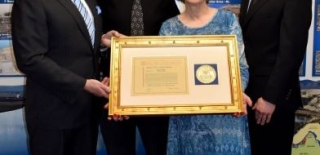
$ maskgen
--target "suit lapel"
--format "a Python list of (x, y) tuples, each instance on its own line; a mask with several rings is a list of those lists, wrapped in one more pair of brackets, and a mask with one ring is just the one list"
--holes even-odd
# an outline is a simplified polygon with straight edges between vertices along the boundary
[(76, 7), (71, 0), (58, 0), (65, 8), (73, 17), (77, 24), (80, 30), (85, 37), (88, 43), (92, 46), (92, 45), (88, 30), (83, 18)]
[(243, 0), (241, 4), (240, 11), (240, 20), (239, 18), (241, 25), (245, 25), (242, 23), (244, 23), (245, 17), (247, 13), (248, 6), (249, 0)]
[[(253, 6), (251, 7), (253, 8), (249, 8), (248, 12), (245, 14), (244, 23), (244, 28), (247, 24), (252, 18), (259, 9), (267, 2), (269, 1), (267, 0), (257, 0)], [(248, 4), (247, 2), (245, 9), (246, 7), (246, 11), (247, 9)]]

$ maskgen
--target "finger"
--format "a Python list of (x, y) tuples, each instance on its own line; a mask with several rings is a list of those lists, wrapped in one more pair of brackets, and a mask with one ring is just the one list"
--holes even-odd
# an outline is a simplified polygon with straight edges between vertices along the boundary
[(109, 86), (102, 84), (104, 85), (101, 85), (102, 90), (107, 93), (110, 93), (111, 92), (111, 88)]
[(261, 123), (261, 118), (258, 118), (256, 121), (256, 122), (259, 126)]
[(126, 36), (122, 34), (117, 31), (111, 31), (113, 32), (112, 35), (114, 37), (121, 38), (119, 37), (123, 37)]
[(108, 98), (108, 93), (106, 91), (102, 90), (100, 90), (98, 95), (97, 96), (101, 97)]
[(244, 92), (243, 94), (243, 98), (244, 104), (246, 104), (250, 106), (251, 107), (252, 106), (252, 102), (249, 96), (247, 96)]
[(119, 32), (115, 32), (113, 36), (118, 38), (122, 36), (121, 35)]
[(112, 119), (113, 118), (109, 116), (107, 117), (108, 121), (111, 121)]
[(129, 119), (129, 116), (123, 116), (116, 114), (114, 117), (115, 122), (116, 121), (120, 121), (127, 120)]
[(111, 89), (108, 87), (104, 85), (101, 85), (100, 88), (99, 92), (97, 93), (99, 93), (98, 96), (101, 97), (108, 98), (109, 96), (110, 91), (111, 93)]
[(243, 114), (243, 115), (247, 115), (248, 114), (247, 111), (247, 105), (244, 105)]
[(109, 86), (109, 81), (111, 80), (107, 77), (104, 77), (102, 81), (100, 82), (103, 83), (105, 85)]
[(123, 119), (121, 115), (117, 114), (116, 114), (114, 118), (115, 121), (122, 121), (122, 119)]
[(124, 116), (125, 121), (126, 120), (129, 120), (130, 117), (128, 116)]
[(252, 109), (255, 110), (256, 110), (257, 106), (257, 102), (255, 105), (253, 105)]
[(108, 104), (107, 102), (104, 106), (104, 109), (108, 109), (109, 107), (108, 108)]
[(107, 91), (109, 95), (111, 92), (111, 88), (109, 87), (107, 87)]
[(115, 31), (114, 30), (110, 30), (112, 31), (107, 32), (105, 36), (107, 38), (112, 38), (110, 37), (114, 36)]
[(244, 112), (236, 112), (238, 113), (234, 113), (233, 116), (236, 117), (240, 117), (244, 115)]
[(272, 115), (267, 115), (267, 118), (266, 123), (270, 123)]
[(247, 95), (246, 104), (250, 107), (252, 107), (252, 101)]
[(118, 119), (119, 121), (123, 121), (123, 117), (121, 116), (119, 116)]
[(112, 118), (113, 118), (114, 121), (118, 121), (118, 115), (116, 114), (114, 114)]
[(103, 39), (107, 38), (107, 34), (103, 34), (101, 37), (101, 39)]
[(241, 115), (239, 114), (241, 113), (237, 112), (232, 115), (235, 117), (239, 117)]
[(96, 96), (107, 98), (109, 98), (109, 95), (111, 91), (112, 90), (107, 87), (102, 87), (98, 90), (97, 94), (99, 94)]
[(267, 117), (268, 116), (264, 115), (261, 117), (261, 120), (260, 125), (265, 125), (265, 124)]
[(256, 120), (257, 124), (261, 124), (262, 120), (262, 115), (258, 112), (256, 112)]
[(257, 111), (255, 111), (255, 119), (258, 120), (259, 118), (259, 112)]
[(119, 33), (119, 38), (123, 37), (127, 37), (127, 36)]

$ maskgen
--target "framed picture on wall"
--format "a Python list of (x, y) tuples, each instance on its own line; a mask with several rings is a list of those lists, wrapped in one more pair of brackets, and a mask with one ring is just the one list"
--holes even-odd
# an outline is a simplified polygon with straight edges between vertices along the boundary
[(16, 66), (14, 57), (13, 53), (13, 49), (11, 40), (6, 40), (2, 39), (2, 41), (0, 38), (0, 77), (4, 77), (19, 76), (23, 76), (23, 74), (18, 70)]

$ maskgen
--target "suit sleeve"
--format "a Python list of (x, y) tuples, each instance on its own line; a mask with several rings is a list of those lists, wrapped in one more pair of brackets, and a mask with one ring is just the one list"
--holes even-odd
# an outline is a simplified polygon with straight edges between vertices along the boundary
[(312, 4), (311, 0), (287, 0), (283, 10), (283, 14), (281, 22), (280, 36), (279, 49), (275, 66), (268, 81), (264, 95), (262, 97), (266, 100), (272, 103), (277, 104), (285, 98), (285, 94), (289, 91), (292, 85), (294, 79), (298, 76), (298, 72), (305, 54), (308, 38), (308, 33), (311, 22), (312, 14)]
[(48, 36), (49, 35), (48, 22), (46, 18), (46, 14), (42, 0), (16, 0), (13, 5), (12, 12), (12, 37), (14, 53), (19, 70), (26, 74), (27, 80), (32, 80), (45, 89), (50, 91), (68, 102), (73, 102), (77, 97), (77, 93), (82, 92), (86, 81), (87, 80), (60, 66), (47, 56), (49, 50), (48, 47), (50, 40)]

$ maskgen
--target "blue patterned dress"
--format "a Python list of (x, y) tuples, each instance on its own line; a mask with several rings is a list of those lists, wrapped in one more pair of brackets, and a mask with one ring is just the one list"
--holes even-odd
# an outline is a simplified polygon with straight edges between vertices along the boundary
[[(197, 115), (175, 116), (171, 116), (169, 122), (169, 127), (168, 142), (167, 155), (250, 155), (249, 133), (248, 132), (247, 117), (243, 116), (239, 118), (234, 117), (230, 114), (224, 114), (220, 115)], [(230, 12), (222, 10), (218, 10), (217, 14), (212, 19), (209, 23), (202, 27), (196, 28), (191, 28), (186, 26), (176, 17), (169, 19), (165, 22), (163, 24), (160, 31), (160, 35), (205, 35), (234, 34), (237, 36), (240, 58), (240, 65), (242, 85), (243, 90), (247, 85), (249, 75), (248, 74), (248, 66), (246, 62), (242, 37), (241, 30), (235, 15)]]

